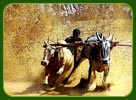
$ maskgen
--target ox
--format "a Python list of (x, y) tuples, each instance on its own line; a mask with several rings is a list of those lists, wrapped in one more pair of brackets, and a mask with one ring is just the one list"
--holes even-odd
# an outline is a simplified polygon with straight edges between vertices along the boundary
[(45, 66), (46, 66), (46, 71), (45, 82), (47, 85), (48, 83), (51, 88), (50, 90), (52, 90), (62, 85), (64, 80), (69, 76), (74, 66), (74, 60), (73, 60), (74, 58), (70, 50), (65, 47), (58, 47), (52, 46), (45, 42), (45, 45), (43, 47), (45, 48), (44, 52), (44, 56), (42, 61), (41, 62), (42, 65)]
[[(96, 72), (94, 71), (100, 72), (104, 71), (104, 75), (103, 78), (102, 83), (105, 88), (107, 88), (108, 85), (106, 83), (106, 78), (109, 72), (110, 68), (110, 53), (114, 43), (113, 44), (112, 39), (113, 35), (110, 33), (108, 38), (107, 38), (100, 33), (96, 32), (96, 35), (93, 35), (88, 38), (85, 42), (92, 43), (92, 42), (96, 42), (96, 45), (88, 45), (84, 46), (84, 48), (82, 50), (82, 57), (88, 58), (89, 60), (90, 65), (88, 73), (88, 80), (87, 78), (88, 84), (88, 88), (92, 86), (91, 85), (94, 81), (96, 78)], [(92, 71), (95, 77), (95, 79), (92, 79), (91, 74), (92, 76)]]

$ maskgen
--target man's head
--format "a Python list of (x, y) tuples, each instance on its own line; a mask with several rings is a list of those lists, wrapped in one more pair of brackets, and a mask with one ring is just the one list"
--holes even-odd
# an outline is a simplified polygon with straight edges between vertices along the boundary
[(78, 29), (74, 29), (73, 32), (73, 37), (78, 38), (80, 37), (80, 30)]

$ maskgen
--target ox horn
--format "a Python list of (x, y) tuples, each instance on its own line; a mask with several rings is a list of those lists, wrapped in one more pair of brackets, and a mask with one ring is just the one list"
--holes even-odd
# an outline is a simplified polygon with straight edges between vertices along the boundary
[(103, 35), (98, 32), (96, 32), (96, 35), (99, 41), (102, 41), (103, 39)]
[(110, 41), (113, 39), (113, 34), (111, 33), (109, 33), (109, 37), (106, 39)]
[(48, 44), (45, 40), (44, 43), (45, 45), (49, 45)]
[(49, 45), (45, 40), (44, 42), (44, 46), (42, 47), (47, 47), (45, 46)]

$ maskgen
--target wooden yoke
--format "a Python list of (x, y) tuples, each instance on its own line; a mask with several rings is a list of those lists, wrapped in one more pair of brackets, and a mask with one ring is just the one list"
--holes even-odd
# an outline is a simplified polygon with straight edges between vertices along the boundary
[[(56, 46), (69, 47), (73, 47), (84, 46), (88, 45), (92, 46), (97, 45), (99, 41), (94, 41), (96, 42), (87, 43), (83, 43), (79, 42), (75, 43), (61, 44), (57, 43), (55, 44), (51, 44), (49, 45)], [(116, 46), (127, 46), (132, 47), (132, 45), (130, 44), (122, 44), (118, 42), (114, 42), (113, 46), (115, 47)]]
[[(88, 43), (89, 42), (85, 43), (79, 42), (74, 43), (62, 44), (57, 43), (55, 44), (51, 44), (49, 45), (56, 46), (69, 47), (75, 48), (74, 49), (74, 67), (76, 67), (76, 61), (77, 51), (77, 47), (82, 46), (91, 45), (89, 46), (94, 46), (98, 44), (98, 42), (101, 42), (99, 41), (94, 41), (96, 42), (92, 42)], [(113, 41), (113, 47), (120, 46), (127, 46), (132, 47), (132, 45), (130, 44), (121, 44), (117, 41)]]
[(86, 45), (84, 44), (86, 43), (74, 43), (62, 44), (56, 43), (58, 44), (51, 44), (49, 45), (56, 46), (69, 47), (82, 46)]

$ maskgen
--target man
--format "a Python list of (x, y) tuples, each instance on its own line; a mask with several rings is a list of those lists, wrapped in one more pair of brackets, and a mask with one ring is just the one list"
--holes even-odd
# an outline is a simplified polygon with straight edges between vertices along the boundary
[[(65, 39), (66, 42), (69, 43), (83, 43), (82, 37), (81, 39), (80, 37), (80, 33), (81, 33), (79, 29), (77, 29), (77, 28), (73, 30), (73, 36), (71, 36)], [(75, 57), (74, 61), (75, 59), (75, 62), (79, 60), (80, 53), (82, 48), (82, 46), (80, 46), (79, 45), (78, 50), (76, 46), (74, 47), (68, 47), (69, 50), (70, 48), (70, 50), (74, 56)]]
[[(83, 43), (82, 37), (81, 39), (80, 37), (80, 33), (81, 33), (79, 29), (77, 28), (73, 30), (73, 36), (71, 36), (65, 39), (66, 42), (69, 43)], [(74, 47), (68, 47), (74, 56), (74, 60), (75, 64), (76, 64), (76, 63), (79, 59), (82, 48), (82, 46), (77, 46), (79, 47), (76, 46)], [(76, 66), (77, 65), (75, 65), (75, 66)]]
[[(74, 56), (74, 67), (71, 73), (67, 78), (67, 79), (64, 80), (64, 82), (65, 84), (71, 75), (75, 70), (78, 65), (78, 64), (80, 60), (80, 56), (82, 48), (82, 46), (77, 46), (79, 47), (75, 46), (72, 46), (74, 47), (68, 47), (69, 50), (70, 48), (70, 50)], [(80, 30), (76, 28), (76, 29), (73, 30), (73, 36), (68, 37), (64, 40), (68, 43), (83, 43), (82, 37), (81, 39), (80, 36)]]
[[(72, 72), (73, 72), (78, 65), (78, 61), (79, 62), (81, 57), (80, 56), (82, 48), (82, 46), (75, 46), (71, 47), (68, 47), (69, 50), (70, 48), (70, 50), (74, 56), (74, 68)], [(80, 33), (81, 33), (79, 29), (77, 29), (77, 28), (73, 30), (73, 36), (71, 36), (65, 39), (66, 42), (69, 43), (83, 43), (82, 37), (81, 39), (80, 37)]]
[(81, 37), (80, 39), (80, 30), (78, 29), (74, 29), (73, 32), (73, 36), (71, 36), (65, 39), (66, 42), (69, 43), (74, 43), (78, 42), (82, 43), (83, 41)]

